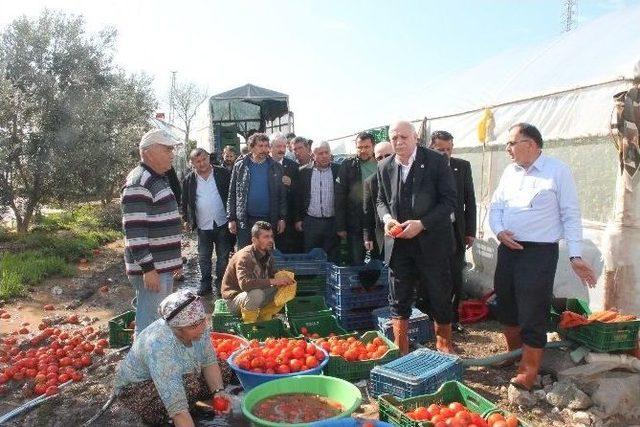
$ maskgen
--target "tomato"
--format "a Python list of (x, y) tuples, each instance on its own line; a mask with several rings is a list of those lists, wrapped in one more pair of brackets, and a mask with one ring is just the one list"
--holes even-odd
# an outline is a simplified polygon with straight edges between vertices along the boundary
[(36, 383), (42, 383), (46, 382), (46, 375), (42, 373), (38, 373), (35, 377), (34, 379)]
[(289, 366), (291, 370), (291, 372), (297, 372), (301, 370), (302, 364), (298, 359), (291, 359), (289, 362)]
[[(99, 355), (104, 355), (104, 348), (102, 347), (96, 347), (94, 350), (94, 354)], [(228, 357), (228, 355), (226, 355), (227, 357), (223, 357), (225, 360)]]
[(300, 328), (300, 333), (304, 335), (307, 335), (308, 333), (308, 328), (307, 328), (303, 326), (303, 327)]
[(455, 415), (454, 411), (453, 411), (447, 407), (443, 407), (440, 411), (439, 415), (441, 415), (445, 420)]
[(11, 378), (7, 374), (3, 373), (4, 374), (0, 374), (0, 385), (7, 383)]
[(81, 362), (83, 366), (90, 366), (92, 363), (91, 357), (87, 355), (83, 355), (80, 359)]
[(69, 381), (70, 377), (69, 375), (65, 373), (66, 374), (60, 374), (58, 377), (58, 381), (61, 385), (62, 384), (66, 382)]
[(54, 310), (55, 308), (53, 304), (47, 304), (43, 306), (43, 309), (49, 311)]
[(499, 421), (495, 421), (492, 425), (491, 423), (490, 427), (507, 427), (507, 425), (506, 421), (502, 420), (497, 420)]
[(417, 407), (414, 412), (416, 416), (416, 419), (421, 420), (429, 420), (431, 419), (431, 415), (427, 408), (423, 407)]
[(58, 387), (54, 385), (50, 386), (46, 389), (45, 394), (46, 396), (50, 396), (54, 395), (58, 393)]
[(57, 378), (50, 378), (52, 379), (48, 379), (45, 384), (48, 386), (56, 386), (58, 383)]
[(72, 376), (72, 378), (74, 382), (78, 382), (82, 380), (83, 378), (83, 374), (80, 372), (74, 372)]
[(487, 422), (489, 426), (489, 427), (493, 427), (494, 424), (499, 421), (505, 421), (505, 417), (502, 414), (498, 413), (493, 413), (487, 418)]
[(43, 383), (37, 383), (34, 387), (34, 392), (36, 395), (40, 395), (45, 394), (47, 387), (47, 385)]
[(395, 225), (390, 229), (389, 234), (394, 237), (396, 237), (401, 234), (404, 230), (400, 225)]
[(508, 416), (505, 421), (506, 421), (507, 427), (517, 427), (519, 426), (519, 422), (516, 416)]
[(254, 368), (259, 368), (264, 366), (264, 358), (260, 357), (255, 357), (251, 362), (251, 367)]
[(230, 403), (226, 398), (218, 396), (215, 396), (212, 401), (212, 405), (215, 411), (221, 412), (225, 412), (229, 409), (230, 405)]
[(287, 374), (291, 372), (291, 370), (289, 366), (284, 364), (280, 364), (277, 368), (277, 373), (280, 374)]
[(99, 347), (108, 347), (108, 342), (107, 340), (103, 338), (104, 339), (99, 339), (96, 344)]

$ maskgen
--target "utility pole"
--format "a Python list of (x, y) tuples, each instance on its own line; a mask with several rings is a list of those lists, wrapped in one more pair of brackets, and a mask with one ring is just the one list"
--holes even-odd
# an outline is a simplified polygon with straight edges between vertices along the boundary
[(563, 24), (563, 32), (569, 32), (575, 27), (577, 14), (577, 0), (563, 0), (563, 12), (562, 16)]
[(169, 123), (173, 125), (175, 116), (174, 117), (175, 109), (175, 97), (176, 81), (176, 77), (177, 71), (171, 71), (172, 76), (171, 77), (171, 84), (169, 96)]

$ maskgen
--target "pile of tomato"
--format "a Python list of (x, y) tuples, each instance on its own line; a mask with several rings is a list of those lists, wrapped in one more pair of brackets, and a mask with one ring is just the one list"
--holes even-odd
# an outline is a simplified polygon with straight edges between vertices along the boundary
[[(309, 332), (307, 327), (301, 327), (300, 329), (300, 333), (306, 338), (312, 339), (316, 339), (320, 338), (320, 335), (317, 333), (309, 333)], [(330, 333), (329, 336), (333, 336), (336, 334), (334, 333)]]
[(217, 337), (212, 333), (211, 339), (212, 345), (215, 351), (218, 358), (225, 360), (227, 360), (230, 355), (244, 344), (243, 340), (239, 338), (223, 337)]
[[(53, 395), (58, 393), (58, 386), (71, 380), (76, 382), (83, 380), (83, 375), (80, 371), (93, 363), (93, 356), (104, 354), (104, 348), (108, 346), (108, 341), (104, 339), (98, 339), (98, 335), (92, 326), (70, 330), (63, 330), (59, 328), (50, 327), (42, 322), (39, 326), (39, 333), (33, 333), (28, 329), (29, 324), (24, 322), (21, 329), (13, 331), (9, 336), (1, 340), (0, 351), (0, 388), (11, 381), (18, 382), (25, 381), (27, 385), (22, 390), (31, 391), (37, 395)], [(31, 339), (26, 339), (19, 343), (19, 335), (32, 335)]]
[(301, 340), (281, 338), (279, 339), (267, 338), (262, 346), (257, 340), (251, 340), (247, 349), (241, 352), (234, 360), (235, 363), (240, 369), (257, 373), (276, 374), (287, 374), (315, 368), (324, 360), (326, 356), (324, 352), (314, 344)]
[(499, 413), (492, 414), (485, 420), (477, 413), (471, 411), (461, 403), (457, 402), (453, 402), (447, 405), (432, 404), (427, 407), (422, 406), (406, 413), (409, 418), (416, 421), (430, 421), (436, 427), (518, 427), (519, 423), (518, 419), (514, 416), (510, 416), (506, 417)]
[(370, 343), (365, 343), (354, 337), (342, 338), (334, 337), (330, 337), (326, 339), (322, 338), (314, 341), (332, 356), (339, 356), (350, 362), (356, 361), (373, 360), (380, 359), (388, 352), (389, 348), (381, 337), (375, 337)]

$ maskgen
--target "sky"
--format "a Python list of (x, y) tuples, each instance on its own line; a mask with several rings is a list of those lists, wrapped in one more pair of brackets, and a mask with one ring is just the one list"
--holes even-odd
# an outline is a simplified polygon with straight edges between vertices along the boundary
[[(118, 30), (116, 62), (129, 72), (143, 72), (153, 77), (160, 110), (166, 111), (166, 99), (169, 91), (171, 71), (177, 71), (177, 81), (194, 81), (212, 95), (249, 83), (289, 94), (290, 108), (295, 114), (296, 133), (317, 140), (339, 137), (364, 129), (385, 124), (396, 118), (418, 119), (404, 116), (421, 107), (407, 104), (413, 92), (435, 86), (447, 76), (475, 66), (493, 55), (552, 39), (562, 33), (562, 0), (452, 0), (448, 1), (416, 0), (302, 0), (222, 1), (218, 0), (146, 1), (23, 0), (1, 3), (0, 28), (20, 15), (37, 16), (44, 7), (85, 16), (88, 30), (94, 32), (111, 25)], [(639, 0), (577, 0), (577, 26), (623, 7), (638, 4)], [(426, 110), (423, 115), (438, 113)]]

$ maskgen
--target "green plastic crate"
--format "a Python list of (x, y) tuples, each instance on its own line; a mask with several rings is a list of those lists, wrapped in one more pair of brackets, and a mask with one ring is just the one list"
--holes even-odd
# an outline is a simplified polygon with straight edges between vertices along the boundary
[[(600, 352), (609, 352), (621, 350), (630, 350), (636, 348), (638, 341), (638, 333), (640, 330), (640, 320), (634, 320), (634, 321), (611, 323), (594, 322), (588, 325), (565, 329), (559, 328), (560, 334), (569, 339), (579, 343), (593, 350)], [(567, 302), (567, 310), (588, 316), (591, 312), (587, 302), (579, 299), (569, 299)]]
[(285, 305), (285, 311), (287, 318), (292, 317), (296, 317), (308, 315), (318, 311), (329, 310), (329, 308), (326, 304), (323, 296), (311, 296), (307, 297), (303, 296), (297, 297), (292, 300)]
[(240, 335), (249, 340), (254, 339), (261, 341), (263, 341), (268, 338), (293, 338), (293, 336), (280, 319), (275, 318), (271, 320), (247, 324), (239, 323), (238, 327)]
[(404, 414), (421, 406), (426, 407), (433, 403), (438, 404), (448, 404), (453, 402), (457, 402), (461, 403), (471, 411), (481, 415), (497, 409), (494, 404), (463, 384), (457, 381), (447, 381), (434, 393), (405, 399), (401, 399), (389, 394), (383, 394), (378, 397), (380, 420), (385, 421), (397, 426), (404, 427), (423, 427), (432, 425), (432, 423), (425, 421), (414, 421)]
[(113, 318), (108, 321), (109, 333), (109, 344), (110, 348), (120, 348), (131, 344), (134, 330), (129, 328), (130, 323), (135, 320), (135, 311), (128, 311)]
[(211, 320), (212, 328), (213, 331), (227, 333), (235, 334), (239, 332), (238, 325), (242, 323), (241, 317), (231, 314), (217, 313), (213, 312)]
[(301, 328), (306, 327), (307, 331), (306, 335), (311, 335), (316, 333), (321, 337), (327, 337), (332, 333), (336, 335), (346, 335), (348, 332), (340, 326), (335, 316), (330, 314), (315, 317), (307, 317), (293, 318), (289, 320), (291, 331), (297, 335), (302, 335)]
[(213, 313), (218, 314), (231, 314), (231, 313), (228, 307), (227, 302), (225, 299), (220, 298), (215, 301)]
[[(388, 339), (378, 331), (367, 331), (358, 339), (366, 344), (372, 342), (374, 338), (378, 337), (382, 339), (389, 349), (381, 358), (373, 360), (359, 361), (348, 361), (342, 357), (338, 356), (329, 356), (329, 361), (324, 370), (325, 375), (336, 377), (349, 381), (356, 381), (369, 378), (371, 369), (375, 366), (387, 363), (399, 357), (399, 347)], [(350, 336), (358, 336), (355, 334), (346, 334), (338, 338), (346, 338)]]

